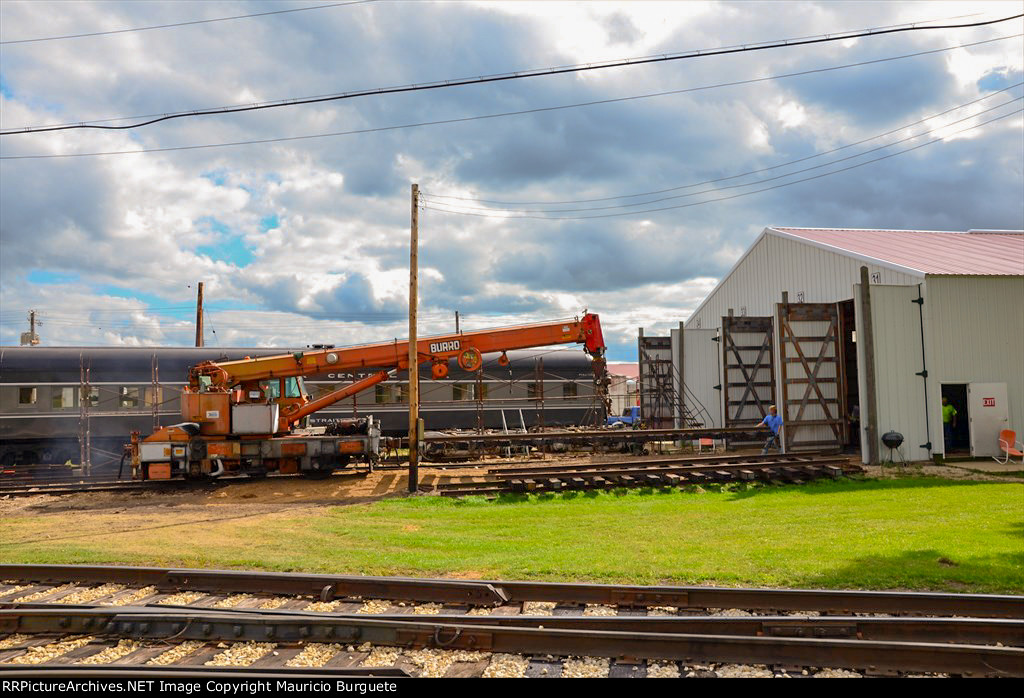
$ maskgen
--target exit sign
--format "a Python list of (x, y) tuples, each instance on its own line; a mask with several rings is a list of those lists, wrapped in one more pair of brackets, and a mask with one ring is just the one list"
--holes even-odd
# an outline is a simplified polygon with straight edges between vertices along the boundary
[(987, 397), (983, 399), (983, 407), (996, 407), (996, 399), (993, 397)]

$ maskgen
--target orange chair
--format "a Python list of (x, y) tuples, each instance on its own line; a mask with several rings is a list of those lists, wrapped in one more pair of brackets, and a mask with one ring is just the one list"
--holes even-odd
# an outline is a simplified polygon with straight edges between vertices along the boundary
[[(715, 453), (717, 449), (717, 445), (715, 440), (711, 438), (700, 438), (695, 441), (695, 445), (697, 446), (697, 452), (702, 454), (704, 447), (710, 447), (712, 453)], [(724, 452), (724, 445), (723, 450)]]
[(1022, 465), (1024, 465), (1024, 451), (1019, 449), (1024, 449), (1024, 443), (1016, 441), (1016, 434), (1014, 430), (1005, 429), (1000, 432), (999, 439), (999, 446), (1003, 456), (1002, 461), (997, 457), (992, 457), (996, 462), (1002, 464), (1008, 463), (1011, 456), (1017, 457), (1021, 458)]

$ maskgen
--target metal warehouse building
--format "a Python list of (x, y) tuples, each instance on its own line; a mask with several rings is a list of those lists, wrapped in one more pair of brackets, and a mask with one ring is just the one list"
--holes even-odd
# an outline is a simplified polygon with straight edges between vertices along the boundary
[[(999, 429), (1024, 430), (1024, 231), (973, 230), (965, 232), (780, 228), (768, 227), (681, 328), (670, 333), (675, 394), (682, 397), (676, 416), (725, 427), (757, 424), (773, 403), (783, 418), (785, 449), (842, 447), (860, 449), (865, 463), (888, 456), (880, 435), (893, 430), (905, 437), (900, 456), (917, 461), (950, 451), (979, 456), (996, 454)], [(944, 444), (941, 398), (946, 397), (958, 410), (956, 431), (948, 447)]]

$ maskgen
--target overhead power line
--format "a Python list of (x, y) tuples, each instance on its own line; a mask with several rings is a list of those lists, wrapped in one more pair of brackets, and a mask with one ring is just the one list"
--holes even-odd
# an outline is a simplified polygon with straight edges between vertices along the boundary
[(609, 104), (737, 86), (839, 70), (934, 54), (1021, 37), (1022, 33), (969, 43), (890, 57), (758, 78), (616, 98), (611, 98), (571, 104), (543, 107), (490, 114), (353, 130), (298, 136), (258, 139), (221, 143), (136, 149), (132, 150), (30, 155), (0, 156), (0, 160), (20, 160), (70, 158), (195, 150), (297, 141), (400, 130), (428, 126), (445, 125), (583, 107)]
[[(551, 220), (583, 220), (645, 214), (697, 206), (743, 197), (837, 174), (869, 164), (908, 153), (944, 140), (945, 137), (940, 136), (930, 141), (900, 151), (828, 172), (747, 192), (743, 192), (723, 197), (684, 204), (635, 211), (587, 216), (571, 216), (499, 215), (440, 208), (424, 205), (424, 209), (453, 214), (489, 218)], [(1024, 113), (1024, 109), (1019, 109), (1010, 113), (992, 118), (975, 125), (954, 132), (946, 137), (974, 130), (988, 124), (1019, 114)], [(711, 193), (716, 190), (701, 193)]]
[(90, 123), (29, 127), (0, 131), (0, 136), (80, 129), (128, 130), (174, 119), (245, 112), (350, 99), (365, 96), (415, 92), (563, 74), (600, 70), (616, 67), (668, 62), (698, 58), (833, 42), (865, 37), (907, 32), (980, 27), (1021, 19), (1024, 13), (999, 19), (952, 25), (914, 26), (856, 32), (849, 32), (808, 39), (789, 39), (768, 43), (695, 51), (641, 58), (634, 58), (557, 68), (553, 67), (495, 75), (437, 81), (428, 83), (367, 89), (332, 95), (211, 109), (186, 111), (168, 114), (135, 123), (115, 126)]
[[(714, 184), (774, 170), (825, 156), (893, 134), (978, 103), (1019, 87), (1024, 86), (1024, 81), (993, 92), (976, 99), (873, 136), (825, 151), (793, 160), (741, 173), (653, 191), (597, 198), (553, 201), (508, 202), (450, 195), (441, 195), (430, 192), (421, 192), (424, 199), (432, 200), (436, 203), (474, 210), (486, 210), (493, 211), (506, 210), (531, 211), (522, 209), (499, 209), (491, 207), (479, 209), (457, 204), (449, 204), (441, 199), (493, 204), (501, 206), (556, 205), (571, 204), (594, 203), (649, 196), (653, 196), (709, 184)], [(614, 208), (644, 205), (655, 202), (647, 201), (638, 203), (607, 207)], [(555, 209), (542, 209), (534, 212), (560, 212)], [(985, 113), (1004, 105), (1000, 105), (978, 113)], [(888, 147), (902, 141), (896, 141), (880, 147)], [(582, 210), (599, 210), (598, 206)], [(968, 119), (979, 115), (975, 114), (964, 118)], [(956, 120), (947, 126), (960, 122)], [(858, 157), (866, 153), (862, 153), (853, 157)]]
[(327, 4), (249, 14), (174, 23), (116, 30), (27, 39), (0, 41), (0, 45), (9, 45), (52, 41), (110, 35), (194, 25), (204, 24), (241, 19), (300, 12), (375, 2), (377, 0), (351, 0), (353, 1)]
[[(329, 93), (295, 98), (271, 100), (254, 103), (227, 105), (169, 112), (116, 117), (100, 119), (82, 119), (72, 122), (42, 125), (47, 127), (68, 126), (87, 124), (98, 124), (135, 119), (148, 119), (158, 117), (189, 113), (197, 111), (210, 112), (242, 106), (250, 107), (252, 106), (290, 103), (299, 100), (335, 96), (344, 93)], [(856, 32), (875, 31), (897, 27), (919, 26), (941, 21), (946, 21), (968, 17), (978, 16), (982, 13), (955, 16), (938, 19), (884, 26), (858, 30), (851, 30)], [(762, 42), (757, 43), (776, 43), (780, 41), (792, 41), (825, 36), (831, 36), (836, 33), (831, 33)], [(6, 130), (22, 132), (26, 129), (39, 128), (35, 126), (23, 126), (15, 128), (10, 128)], [(593, 63), (575, 65), (592, 65)], [(573, 66), (556, 66), (560, 68)], [(733, 47), (718, 47), (720, 48), (735, 48)], [(744, 45), (758, 45), (749, 43)], [(479, 77), (491, 77), (489, 76), (475, 76)]]

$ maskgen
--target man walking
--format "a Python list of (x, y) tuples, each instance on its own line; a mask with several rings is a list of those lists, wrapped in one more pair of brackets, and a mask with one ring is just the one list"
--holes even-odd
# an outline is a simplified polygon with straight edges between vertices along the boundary
[(777, 415), (777, 410), (775, 405), (770, 405), (768, 414), (757, 427), (765, 427), (771, 430), (772, 434), (765, 443), (764, 447), (761, 454), (766, 455), (770, 448), (774, 448), (778, 451), (781, 451), (779, 436), (779, 432), (783, 422), (782, 418)]

